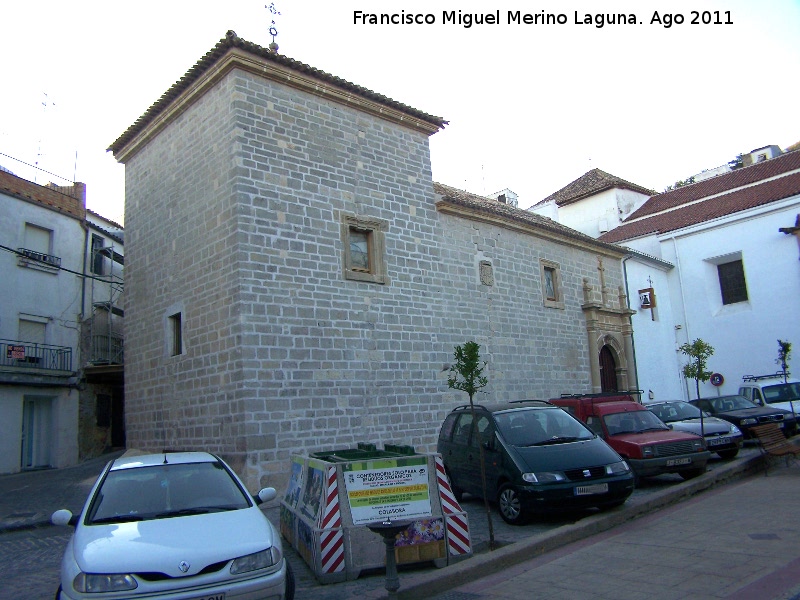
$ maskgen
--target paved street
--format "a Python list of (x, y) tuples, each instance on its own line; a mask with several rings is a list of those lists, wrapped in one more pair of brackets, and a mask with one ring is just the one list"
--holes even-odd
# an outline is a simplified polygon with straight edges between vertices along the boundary
[(800, 525), (798, 519), (800, 480), (800, 465), (787, 469), (784, 465), (774, 468), (768, 477), (757, 475), (712, 490), (696, 497), (607, 531), (517, 564), (481, 579), (435, 596), (426, 596), (432, 600), (517, 600), (534, 596), (539, 600), (573, 600), (582, 598), (617, 600), (666, 600), (726, 598), (730, 600), (800, 599)]
[[(756, 576), (772, 567), (786, 584), (781, 590), (769, 588), (772, 595), (732, 596), (741, 600), (748, 598), (787, 598), (793, 572), (800, 572), (796, 492), (800, 477), (800, 467), (773, 466), (769, 477), (763, 477), (758, 450), (749, 446), (733, 461), (712, 460), (708, 474), (686, 483), (674, 475), (645, 480), (622, 508), (598, 514), (592, 511), (574, 515), (538, 519), (522, 527), (507, 526), (493, 510), (492, 519), (499, 550), (487, 552), (488, 528), (482, 500), (466, 498), (463, 506), (468, 512), (475, 557), (442, 569), (423, 564), (401, 568), (399, 598), (450, 600), (516, 597), (536, 589), (537, 598), (637, 598), (636, 592), (646, 588), (648, 598), (724, 597), (752, 585), (765, 585)], [(71, 530), (49, 526), (31, 526), (62, 505), (77, 511), (91, 484), (108, 457), (70, 469), (0, 477), (0, 518), (6, 533), (0, 533), (0, 598), (51, 599), (57, 585), (59, 560)], [(356, 580), (322, 586), (294, 550), (286, 549), (298, 580), (297, 599), (334, 600), (387, 597), (383, 571), (364, 573)], [(703, 581), (703, 555), (714, 559), (713, 568), (734, 580), (717, 587), (718, 595), (707, 595), (703, 587), (686, 594), (658, 595), (666, 592), (643, 582), (662, 582), (700, 570), (695, 582)], [(277, 524), (278, 508), (273, 505), (264, 511)], [(682, 511), (705, 507), (699, 516)], [(647, 535), (657, 537), (655, 542), (646, 542)], [(585, 588), (564, 587), (565, 582)], [(563, 573), (576, 573), (565, 580)]]

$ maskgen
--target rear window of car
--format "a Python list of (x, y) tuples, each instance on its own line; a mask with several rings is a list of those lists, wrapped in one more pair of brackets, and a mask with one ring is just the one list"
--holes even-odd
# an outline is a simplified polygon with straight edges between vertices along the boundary
[(201, 463), (167, 464), (149, 467), (129, 468), (109, 471), (95, 495), (89, 510), (87, 524), (95, 524), (145, 520), (246, 508), (252, 505), (248, 497), (220, 462), (202, 462)]

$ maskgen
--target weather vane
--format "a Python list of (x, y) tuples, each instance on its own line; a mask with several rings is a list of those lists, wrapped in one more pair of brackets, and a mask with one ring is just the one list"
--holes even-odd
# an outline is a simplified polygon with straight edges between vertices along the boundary
[(269, 34), (272, 36), (272, 41), (269, 46), (272, 51), (277, 52), (278, 48), (275, 38), (278, 34), (274, 17), (282, 14), (276, 9), (274, 1), (268, 5), (265, 6), (273, 16), (269, 30)]

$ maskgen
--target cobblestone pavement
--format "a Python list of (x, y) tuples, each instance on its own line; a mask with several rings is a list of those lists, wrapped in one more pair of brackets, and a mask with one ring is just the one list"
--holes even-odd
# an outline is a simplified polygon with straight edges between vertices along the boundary
[[(97, 475), (110, 457), (105, 456), (72, 468), (38, 473), (24, 473), (0, 477), (0, 563), (3, 575), (0, 579), (0, 598), (42, 599), (51, 598), (58, 584), (58, 571), (61, 555), (71, 533), (70, 529), (45, 525), (52, 511), (65, 507), (75, 512), (79, 511)], [(601, 521), (611, 519), (609, 526), (690, 497), (700, 491), (739, 477), (759, 461), (759, 451), (749, 446), (733, 461), (711, 460), (708, 474), (685, 483), (677, 476), (663, 476), (644, 480), (623, 507), (602, 514)], [(567, 516), (540, 518), (522, 527), (506, 525), (493, 507), (491, 514), (495, 540), (502, 549), (488, 554), (488, 524), (483, 501), (466, 496), (463, 505), (469, 516), (470, 530), (475, 557), (462, 564), (541, 538), (543, 551), (564, 544), (552, 536), (559, 531), (568, 531), (584, 522), (596, 520), (593, 510)], [(302, 558), (288, 546), (285, 551), (297, 577), (297, 599), (334, 600), (387, 597), (383, 569), (362, 573), (356, 580), (324, 585), (320, 584)], [(400, 568), (401, 597), (406, 589), (412, 592), (428, 581), (443, 577), (452, 567), (437, 569), (427, 562)], [(264, 510), (276, 526), (279, 521), (279, 507), (274, 504)], [(428, 597), (417, 592), (415, 598)]]

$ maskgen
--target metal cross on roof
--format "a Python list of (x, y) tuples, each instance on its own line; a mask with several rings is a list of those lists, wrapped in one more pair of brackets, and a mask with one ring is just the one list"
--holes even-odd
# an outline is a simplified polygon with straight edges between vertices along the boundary
[(278, 46), (275, 40), (276, 36), (278, 35), (278, 31), (276, 27), (276, 22), (274, 18), (275, 16), (279, 16), (282, 14), (276, 9), (274, 1), (268, 5), (265, 6), (273, 16), (269, 30), (269, 33), (272, 37), (272, 41), (270, 44), (270, 49), (277, 53)]

